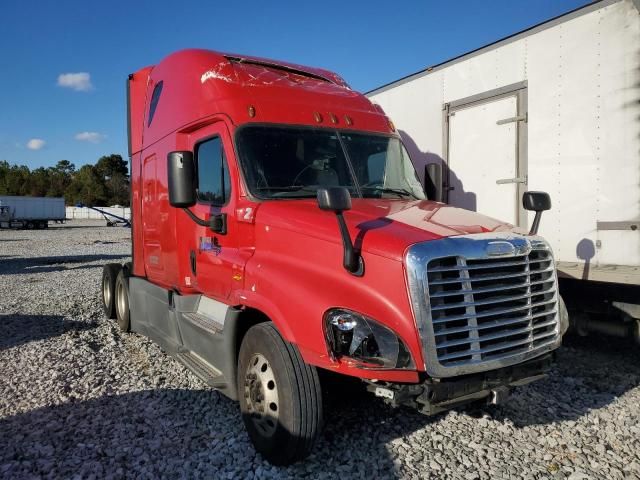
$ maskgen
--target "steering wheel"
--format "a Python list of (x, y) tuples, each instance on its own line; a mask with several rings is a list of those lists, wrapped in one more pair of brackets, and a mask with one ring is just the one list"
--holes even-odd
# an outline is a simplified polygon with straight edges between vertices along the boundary
[[(297, 182), (304, 172), (311, 168), (311, 165), (308, 165), (301, 169), (294, 178), (291, 184), (293, 186), (297, 186), (296, 182)], [(303, 186), (301, 183), (299, 186)]]

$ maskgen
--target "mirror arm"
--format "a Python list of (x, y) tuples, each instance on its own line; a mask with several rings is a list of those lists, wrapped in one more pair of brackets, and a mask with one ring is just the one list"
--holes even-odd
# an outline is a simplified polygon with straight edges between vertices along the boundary
[(529, 235), (536, 235), (538, 232), (539, 227), (542, 213), (540, 210), (535, 212), (535, 216), (530, 230)]
[(189, 217), (196, 223), (201, 226), (209, 226), (209, 221), (205, 220), (203, 220), (198, 217), (188, 208), (182, 208), (182, 210), (186, 212)]
[(338, 222), (343, 244), (343, 265), (346, 270), (356, 276), (362, 276), (364, 273), (364, 265), (362, 257), (355, 251), (342, 211), (336, 211), (336, 217)]
[(209, 220), (205, 220), (201, 219), (194, 214), (189, 208), (182, 208), (183, 211), (197, 224), (201, 226), (208, 227), (213, 231), (220, 234), (225, 235), (227, 231), (226, 213), (216, 214), (212, 214)]

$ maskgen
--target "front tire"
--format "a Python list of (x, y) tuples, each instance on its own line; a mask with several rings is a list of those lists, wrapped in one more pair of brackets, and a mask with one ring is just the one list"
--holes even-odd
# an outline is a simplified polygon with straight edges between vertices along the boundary
[(322, 392), (316, 368), (306, 364), (295, 346), (285, 341), (271, 323), (262, 323), (250, 328), (246, 334), (240, 346), (237, 384), (242, 416), (251, 441), (258, 452), (273, 465), (288, 465), (304, 458), (309, 455), (321, 430), (322, 418)]
[(116, 319), (122, 332), (130, 332), (130, 318), (129, 301), (128, 278), (124, 270), (121, 269), (116, 279), (115, 288), (115, 301)]

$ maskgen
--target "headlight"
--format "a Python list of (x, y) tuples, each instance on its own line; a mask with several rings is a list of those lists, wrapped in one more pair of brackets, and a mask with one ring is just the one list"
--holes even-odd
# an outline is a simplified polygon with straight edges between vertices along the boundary
[(324, 328), (327, 344), (330, 352), (334, 358), (348, 357), (363, 368), (409, 369), (416, 368), (412, 358), (407, 348), (392, 330), (361, 314), (349, 310), (336, 308), (326, 311), (324, 318)]

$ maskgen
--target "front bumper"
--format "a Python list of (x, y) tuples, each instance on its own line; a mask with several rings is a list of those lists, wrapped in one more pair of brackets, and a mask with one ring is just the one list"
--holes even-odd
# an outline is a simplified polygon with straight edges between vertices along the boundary
[(454, 407), (478, 401), (493, 404), (501, 403), (506, 399), (513, 388), (544, 378), (554, 362), (556, 352), (551, 352), (523, 363), (494, 370), (451, 378), (436, 379), (428, 378), (418, 384), (402, 384), (383, 382), (368, 382), (367, 389), (393, 406), (408, 406), (416, 409), (425, 415), (433, 415), (450, 409)]

